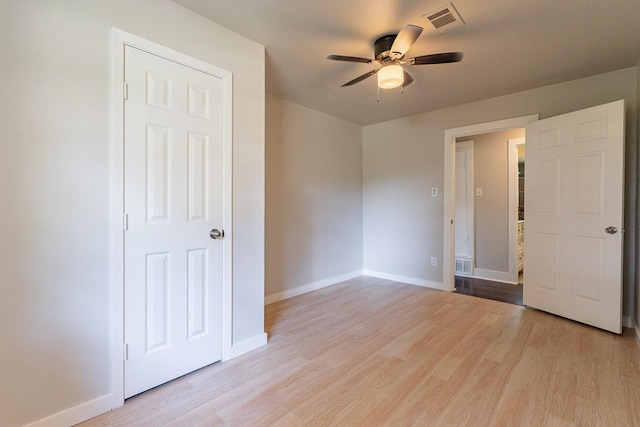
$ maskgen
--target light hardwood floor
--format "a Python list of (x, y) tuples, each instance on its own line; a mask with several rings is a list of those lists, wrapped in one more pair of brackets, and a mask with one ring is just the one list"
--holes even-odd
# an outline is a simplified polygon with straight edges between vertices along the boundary
[(323, 426), (327, 425), (346, 426), (523, 426), (640, 426), (640, 351), (631, 333), (620, 336), (520, 306), (413, 286), (385, 280), (364, 277), (269, 305), (266, 309), (266, 326), (270, 344), (231, 361), (215, 364), (128, 400), (124, 406), (80, 425), (84, 426)]

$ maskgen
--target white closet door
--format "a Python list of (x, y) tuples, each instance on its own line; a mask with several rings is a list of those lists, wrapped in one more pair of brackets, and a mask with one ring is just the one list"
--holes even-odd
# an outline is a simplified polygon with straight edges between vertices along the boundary
[(125, 234), (125, 398), (222, 359), (222, 239), (211, 239), (210, 229), (222, 229), (223, 195), (222, 80), (216, 77), (131, 47), (125, 47), (125, 78), (128, 89), (128, 98), (125, 102), (125, 201), (127, 227)]

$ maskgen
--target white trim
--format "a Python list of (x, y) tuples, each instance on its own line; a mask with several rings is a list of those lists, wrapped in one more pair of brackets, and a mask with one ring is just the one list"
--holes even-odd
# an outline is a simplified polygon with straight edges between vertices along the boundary
[(517, 275), (515, 281), (514, 281), (510, 272), (490, 270), (475, 268), (474, 271), (473, 277), (479, 279), (488, 280), (516, 285), (517, 283)]
[(332, 277), (284, 291), (268, 295), (265, 298), (265, 305), (290, 298), (340, 283), (363, 275), (362, 269), (349, 273)]
[(229, 360), (249, 352), (265, 345), (268, 343), (268, 338), (267, 333), (262, 333), (234, 344), (231, 347), (223, 356), (222, 362), (223, 361)]
[(112, 177), (111, 200), (112, 211), (111, 256), (111, 302), (112, 312), (111, 319), (112, 379), (111, 383), (112, 409), (124, 405), (124, 367), (123, 354), (124, 332), (124, 249), (123, 220), (124, 204), (123, 192), (124, 178), (124, 165), (122, 161), (124, 154), (123, 140), (124, 136), (124, 106), (123, 99), (124, 63), (124, 35), (113, 27), (111, 38), (111, 131), (112, 151), (111, 166)]
[(444, 286), (443, 283), (434, 282), (421, 279), (414, 278), (403, 276), (368, 270), (364, 270), (364, 275), (367, 276), (390, 280), (397, 282), (435, 289), (446, 291), (451, 291), (454, 289), (449, 289)]
[(635, 328), (636, 326), (634, 320), (632, 316), (623, 316), (621, 322), (623, 327), (630, 328)]
[(72, 426), (94, 417), (99, 414), (107, 412), (111, 409), (112, 396), (108, 394), (64, 410), (29, 424), (24, 427), (67, 427)]
[[(232, 354), (241, 354), (241, 350), (235, 351), (232, 340), (232, 293), (233, 285), (232, 270), (233, 264), (232, 253), (233, 234), (232, 227), (232, 149), (233, 141), (232, 130), (233, 76), (231, 72), (113, 27), (112, 26), (111, 43), (111, 138), (113, 147), (111, 163), (112, 167), (112, 185), (111, 202), (112, 206), (111, 285), (112, 320), (111, 327), (112, 359), (112, 379), (111, 408), (122, 406), (124, 402), (124, 369), (123, 354), (124, 332), (124, 240), (122, 223), (124, 210), (123, 198), (124, 194), (123, 160), (124, 128), (123, 124), (124, 112), (123, 93), (124, 71), (124, 46), (130, 46), (221, 78), (223, 82), (223, 150), (224, 156), (223, 187), (224, 199), (223, 224), (226, 237), (223, 242), (223, 269), (222, 340), (223, 360), (230, 359)], [(86, 418), (98, 415), (99, 411)]]
[(633, 316), (623, 316), (622, 321), (622, 326), (627, 328), (631, 328), (633, 330), (633, 334), (635, 338), (636, 343), (639, 349), (640, 347), (640, 326), (635, 320)]
[(223, 252), (222, 327), (223, 360), (231, 359), (227, 355), (233, 353), (233, 337), (232, 333), (233, 321), (233, 244), (234, 240), (233, 227), (233, 73), (222, 70), (226, 73), (223, 79), (223, 157), (223, 230), (225, 234)]
[(443, 219), (444, 223), (443, 248), (443, 289), (453, 291), (455, 286), (454, 273), (454, 240), (455, 198), (453, 192), (455, 188), (455, 146), (456, 138), (485, 133), (494, 132), (516, 128), (523, 128), (529, 123), (538, 120), (539, 116), (538, 114), (520, 117), (444, 130), (444, 215)]

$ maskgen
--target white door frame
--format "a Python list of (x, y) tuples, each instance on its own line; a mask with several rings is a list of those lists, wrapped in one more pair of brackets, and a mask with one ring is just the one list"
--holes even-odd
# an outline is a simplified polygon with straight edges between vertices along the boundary
[(453, 291), (455, 286), (454, 265), (455, 247), (454, 243), (455, 219), (455, 156), (456, 138), (465, 137), (478, 134), (502, 131), (515, 128), (524, 128), (528, 123), (539, 120), (539, 114), (531, 115), (491, 122), (449, 129), (444, 130), (444, 205), (443, 268), (443, 289)]
[(112, 27), (111, 44), (111, 136), (113, 147), (111, 163), (112, 167), (112, 181), (111, 202), (112, 206), (111, 277), (111, 313), (112, 373), (112, 408), (124, 405), (124, 361), (123, 357), (124, 337), (124, 208), (124, 109), (123, 94), (125, 45), (132, 46), (150, 53), (221, 78), (223, 82), (223, 204), (223, 226), (226, 237), (223, 241), (222, 351), (223, 361), (231, 354), (232, 340), (232, 246), (233, 239), (232, 219), (232, 73), (200, 60), (118, 29)]

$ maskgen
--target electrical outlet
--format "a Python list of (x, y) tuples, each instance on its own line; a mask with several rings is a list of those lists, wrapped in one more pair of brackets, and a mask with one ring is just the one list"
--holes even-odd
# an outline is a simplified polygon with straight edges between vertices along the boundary
[(431, 257), (431, 266), (437, 266), (437, 257)]
[(437, 187), (433, 187), (431, 190), (431, 196), (433, 197), (437, 197), (438, 195), (438, 189)]
[(483, 189), (481, 187), (477, 187), (479, 188), (476, 188), (476, 196), (478, 197), (482, 197), (483, 195)]

